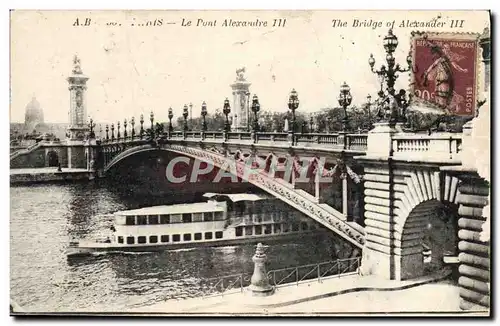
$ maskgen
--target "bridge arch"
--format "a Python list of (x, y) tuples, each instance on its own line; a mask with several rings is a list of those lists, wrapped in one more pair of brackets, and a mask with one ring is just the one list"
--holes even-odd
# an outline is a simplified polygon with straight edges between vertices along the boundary
[(345, 216), (339, 212), (329, 207), (319, 204), (314, 197), (304, 192), (299, 192), (294, 189), (293, 185), (281, 179), (273, 178), (266, 173), (249, 173), (246, 169), (251, 169), (245, 161), (237, 160), (233, 157), (222, 154), (215, 149), (205, 149), (173, 144), (146, 144), (137, 146), (127, 149), (115, 156), (108, 162), (104, 168), (104, 172), (108, 171), (117, 164), (128, 157), (144, 152), (162, 150), (182, 155), (210, 163), (220, 169), (227, 169), (228, 161), (230, 160), (235, 163), (237, 175), (246, 181), (276, 197), (315, 220), (357, 247), (362, 248), (364, 241), (364, 236), (361, 230), (351, 223), (347, 222)]
[(443, 243), (436, 243), (435, 229), (443, 226), (439, 219), (445, 216), (453, 215), (454, 220), (448, 222), (454, 225), (450, 228), (454, 233), (452, 237), (454, 242), (458, 237), (457, 230), (458, 214), (457, 196), (458, 192), (458, 179), (443, 174), (436, 169), (395, 170), (392, 176), (386, 171), (367, 168), (365, 176), (365, 231), (366, 239), (362, 265), (364, 274), (376, 274), (391, 279), (402, 280), (415, 278), (424, 275), (425, 270), (424, 259), (424, 251), (431, 251), (431, 260), (432, 264), (443, 258)]

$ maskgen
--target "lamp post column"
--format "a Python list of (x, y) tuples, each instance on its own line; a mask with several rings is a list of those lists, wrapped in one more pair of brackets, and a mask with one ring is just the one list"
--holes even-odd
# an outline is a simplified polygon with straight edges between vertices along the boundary
[(184, 139), (188, 138), (187, 137), (188, 127), (187, 119), (189, 114), (188, 107), (187, 105), (184, 105), (183, 110), (184, 125), (183, 129), (184, 133)]
[(350, 88), (345, 82), (341, 85), (340, 92), (338, 99), (339, 105), (343, 108), (344, 112), (344, 116), (342, 120), (342, 130), (339, 134), (343, 136), (341, 138), (343, 142), (343, 149), (346, 150), (347, 148), (347, 133), (348, 125), (349, 121), (347, 113), (347, 107), (351, 104), (352, 100), (352, 97), (350, 93)]
[(173, 111), (171, 107), (168, 110), (168, 117), (169, 121), (168, 132), (168, 138), (170, 139), (172, 137), (173, 127), (172, 125)]
[(135, 119), (133, 116), (131, 119), (131, 136), (132, 140), (134, 140), (135, 134)]
[(228, 118), (229, 113), (230, 115), (231, 109), (230, 111), (230, 106), (228, 98), (226, 98), (224, 102), (223, 111), (223, 112), (225, 115), (224, 135), (224, 139), (227, 140), (228, 138), (228, 134), (230, 131), (230, 124)]
[(258, 117), (257, 115), (260, 110), (260, 104), (257, 95), (254, 94), (253, 98), (252, 99), (252, 105), (251, 109), (254, 114), (254, 118), (252, 132), (252, 138), (254, 143), (258, 142), (257, 141), (257, 133), (259, 130), (259, 126)]
[(205, 134), (207, 130), (206, 118), (207, 112), (207, 107), (205, 101), (203, 101), (201, 109), (202, 123), (202, 130), (201, 137), (203, 141), (205, 138)]
[(293, 88), (289, 96), (289, 100), (288, 105), (289, 109), (291, 112), (291, 125), (289, 129), (289, 142), (290, 140), (292, 147), (295, 143), (296, 121), (295, 111), (296, 111), (299, 105), (299, 101), (298, 94), (295, 90)]

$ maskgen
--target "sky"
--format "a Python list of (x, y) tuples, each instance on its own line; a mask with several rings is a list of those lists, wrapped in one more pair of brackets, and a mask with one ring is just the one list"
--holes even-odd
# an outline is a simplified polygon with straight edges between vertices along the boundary
[[(386, 58), (381, 41), (388, 31), (387, 24), (395, 20), (394, 34), (399, 37), (399, 46), (395, 54), (397, 62), (406, 65), (406, 56), (410, 48), (410, 32), (416, 28), (398, 27), (402, 20), (426, 21), (439, 16), (439, 20), (448, 23), (444, 28), (427, 30), (481, 33), (489, 24), (487, 12), (481, 11), (432, 12), (426, 11), (187, 11), (13, 11), (11, 15), (11, 122), (24, 122), (25, 105), (35, 96), (43, 108), (46, 122), (68, 122), (69, 98), (67, 78), (71, 74), (73, 56), (78, 53), (84, 74), (89, 77), (86, 99), (88, 115), (99, 123), (122, 121), (144, 113), (146, 118), (152, 110), (159, 121), (166, 121), (169, 107), (173, 107), (175, 118), (181, 115), (183, 104), (193, 103), (193, 117), (200, 115), (202, 101), (206, 101), (209, 113), (222, 106), (225, 98), (232, 99), (230, 84), (235, 80), (237, 68), (245, 67), (251, 93), (259, 95), (261, 110), (286, 111), (289, 92), (294, 88), (298, 91), (301, 104), (298, 111), (313, 112), (322, 108), (336, 106), (340, 85), (345, 81), (350, 84), (354, 105), (364, 104), (369, 93), (374, 99), (379, 88), (378, 78), (369, 70), (368, 59), (372, 52), (378, 68)], [(222, 27), (223, 19), (269, 22), (267, 27)], [(407, 88), (409, 79), (406, 72), (398, 79), (397, 88)], [(459, 30), (448, 27), (450, 19), (464, 20), (463, 27)], [(217, 26), (196, 26), (198, 18), (207, 21), (217, 20)], [(273, 19), (286, 19), (286, 27), (271, 27)], [(136, 26), (155, 19), (163, 22), (162, 26)], [(347, 22), (347, 27), (332, 27), (333, 18)], [(87, 17), (91, 19), (91, 26), (72, 26), (78, 18), (81, 25)], [(352, 27), (355, 19), (372, 24), (367, 27)], [(180, 26), (183, 19), (192, 21), (192, 26)], [(373, 22), (379, 22), (383, 26), (373, 28)], [(122, 26), (107, 26), (112, 21)]]

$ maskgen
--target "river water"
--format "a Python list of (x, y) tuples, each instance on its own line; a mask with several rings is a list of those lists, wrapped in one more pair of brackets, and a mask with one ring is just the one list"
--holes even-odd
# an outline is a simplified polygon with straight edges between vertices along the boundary
[[(122, 209), (130, 209), (144, 206), (192, 201), (195, 197), (170, 195), (138, 197), (131, 186), (123, 190), (115, 184), (101, 182), (58, 185), (11, 186), (10, 246), (11, 284), (11, 299), (28, 311), (51, 312), (94, 311), (105, 312), (143, 306), (178, 297), (198, 294), (199, 279), (220, 277), (224, 275), (253, 272), (253, 264), (251, 258), (255, 251), (255, 245), (248, 245), (214, 248), (202, 248), (154, 253), (101, 255), (68, 260), (65, 253), (69, 241), (73, 239), (91, 238), (103, 235), (112, 224), (111, 217), (103, 215)], [(330, 236), (308, 236), (298, 241), (272, 244), (268, 251), (268, 269), (276, 269), (325, 261), (334, 258)]]

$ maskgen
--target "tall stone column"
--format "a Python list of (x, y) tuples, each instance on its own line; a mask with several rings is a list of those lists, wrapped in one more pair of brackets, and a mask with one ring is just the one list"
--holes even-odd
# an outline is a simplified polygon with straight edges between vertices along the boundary
[(80, 59), (75, 55), (73, 62), (74, 66), (71, 74), (67, 79), (69, 84), (70, 98), (70, 103), (69, 126), (68, 131), (69, 136), (68, 141), (76, 141), (82, 143), (87, 135), (89, 128), (86, 121), (87, 117), (86, 98), (86, 91), (87, 87), (86, 84), (89, 78), (82, 73)]
[(236, 131), (246, 131), (249, 127), (250, 110), (249, 107), (249, 88), (251, 83), (246, 80), (244, 75), (245, 71), (245, 67), (240, 69), (236, 70), (237, 77), (234, 83), (230, 85), (232, 89), (233, 99), (233, 108), (232, 112), (233, 116), (233, 120)]

